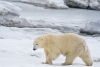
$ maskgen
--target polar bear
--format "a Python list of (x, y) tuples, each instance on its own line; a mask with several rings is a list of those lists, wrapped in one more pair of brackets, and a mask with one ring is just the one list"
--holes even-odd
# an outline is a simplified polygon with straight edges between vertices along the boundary
[(45, 55), (46, 57), (46, 61), (42, 63), (45, 64), (52, 64), (52, 60), (54, 60), (61, 54), (65, 56), (66, 56), (65, 62), (61, 64), (64, 65), (71, 65), (77, 56), (78, 57), (82, 58), (82, 59), (85, 63), (87, 66), (92, 66), (93, 63), (90, 53), (88, 46), (86, 44), (85, 40), (80, 36), (76, 34), (72, 33), (65, 33), (63, 34), (48, 34), (38, 37), (34, 40), (33, 45), (34, 45), (33, 50), (35, 50), (39, 48), (44, 48)]

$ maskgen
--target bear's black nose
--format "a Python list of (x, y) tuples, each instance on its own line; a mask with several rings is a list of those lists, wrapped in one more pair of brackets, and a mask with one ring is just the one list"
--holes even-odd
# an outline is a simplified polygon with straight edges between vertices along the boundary
[(34, 52), (36, 49), (33, 48)]

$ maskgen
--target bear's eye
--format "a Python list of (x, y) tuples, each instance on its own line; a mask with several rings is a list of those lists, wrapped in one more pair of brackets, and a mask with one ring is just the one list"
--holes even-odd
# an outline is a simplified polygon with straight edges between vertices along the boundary
[(37, 43), (36, 45), (38, 45)]

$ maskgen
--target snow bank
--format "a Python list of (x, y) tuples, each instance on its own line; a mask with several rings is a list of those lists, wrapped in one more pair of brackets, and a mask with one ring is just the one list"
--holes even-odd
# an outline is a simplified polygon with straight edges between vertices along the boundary
[(18, 28), (28, 27), (29, 25), (28, 21), (24, 18), (14, 17), (10, 17), (12, 18), (0, 18), (0, 24), (1, 26), (12, 27), (20, 27)]
[(100, 34), (100, 19), (99, 21), (87, 23), (84, 28), (80, 29), (80, 33), (83, 33), (91, 35), (98, 34)]
[(64, 1), (66, 4), (67, 5), (71, 7), (84, 8), (89, 8), (97, 10), (100, 10), (100, 1), (98, 0), (64, 0)]
[[(93, 10), (100, 10), (100, 0), (6, 0), (6, 1), (18, 1), (18, 2), (24, 2), (25, 3), (31, 4), (36, 6), (39, 6), (39, 7), (45, 7), (45, 8), (54, 8), (54, 9), (65, 9), (65, 8), (69, 8), (69, 7), (75, 7), (75, 8), (89, 8), (89, 9), (93, 9)], [(64, 4), (64, 3), (66, 3)], [(67, 5), (69, 5), (67, 6)], [(70, 6), (68, 7), (68, 6)], [(66, 4), (66, 5), (65, 5)]]
[(7, 15), (8, 14), (19, 15), (19, 13), (21, 10), (22, 9), (13, 4), (5, 1), (0, 1), (0, 15)]
[(100, 10), (100, 4), (98, 0), (90, 0), (90, 1), (89, 5), (91, 9)]
[[(1, 26), (12, 27), (24, 28), (28, 27), (26, 28), (50, 28), (56, 30), (57, 30), (64, 33), (69, 32), (76, 32), (77, 33), (79, 31), (77, 27), (73, 27), (75, 28), (68, 26), (66, 26), (58, 25), (52, 22), (48, 22), (41, 20), (28, 20), (24, 18), (20, 18), (14, 17), (16, 18), (13, 18), (9, 19), (11, 18), (7, 19), (0, 19), (3, 21), (1, 22), (0, 23)], [(60, 23), (60, 22), (59, 21), (59, 23)]]
[(88, 0), (64, 0), (64, 1), (66, 4), (67, 5), (71, 7), (76, 7), (83, 8), (87, 8), (88, 6)]
[(20, 0), (23, 2), (35, 5), (36, 6), (38, 6), (48, 8), (61, 9), (67, 9), (69, 7), (65, 5), (63, 0), (56, 0), (58, 1), (54, 0)]
[[(23, 26), (24, 27), (28, 26), (28, 21), (26, 19), (22, 18), (19, 17), (21, 9), (22, 8), (20, 8), (17, 6), (11, 3), (4, 1), (0, 1), (0, 26), (2, 26), (13, 27), (11, 26), (15, 27), (13, 26), (19, 27)], [(19, 26), (19, 24), (20, 24), (20, 25)]]
[(48, 28), (23, 28), (9, 27), (0, 27), (0, 39), (33, 39), (37, 36), (50, 33), (57, 33), (55, 34), (60, 33), (59, 31)]

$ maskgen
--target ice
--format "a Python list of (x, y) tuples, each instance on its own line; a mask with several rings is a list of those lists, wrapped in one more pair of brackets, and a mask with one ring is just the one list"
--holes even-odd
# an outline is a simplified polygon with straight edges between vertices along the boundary
[(87, 8), (88, 6), (88, 0), (64, 0), (66, 4), (67, 5), (73, 7), (83, 8)]
[[(64, 8), (68, 9), (69, 7), (82, 8), (87, 9), (100, 10), (100, 0), (5, 0), (8, 1), (14, 1), (21, 2), (34, 5), (35, 6), (37, 6), (47, 8), (60, 9), (66, 9)], [(64, 2), (65, 2), (65, 3), (64, 4)], [(65, 6), (65, 4), (66, 4), (66, 5)]]
[(65, 5), (63, 0), (56, 0), (58, 1), (52, 0), (22, 0), (20, 1), (26, 3), (31, 4), (37, 6), (48, 8), (59, 9), (65, 9), (69, 8), (69, 7)]
[(82, 29), (80, 29), (80, 33), (83, 33), (91, 35), (98, 34), (100, 34), (100, 20), (92, 22), (86, 24), (84, 28)]
[(4, 15), (8, 13), (13, 13), (17, 15), (19, 15), (19, 13), (21, 10), (22, 9), (18, 7), (11, 3), (4, 1), (0, 1), (0, 14), (3, 14)]
[(91, 9), (100, 10), (100, 2), (99, 4), (98, 0), (93, 0), (95, 1), (90, 0), (90, 1), (89, 5)]
[(89, 8), (97, 10), (100, 10), (100, 5), (99, 0), (64, 0), (64, 1), (66, 4), (67, 5), (73, 7), (75, 7), (78, 8), (76, 7), (81, 8)]
[[(19, 15), (20, 17), (20, 12), (22, 9), (16, 5), (10, 2), (2, 1), (0, 1), (0, 26), (4, 26), (15, 27), (13, 26), (20, 27), (24, 27), (28, 26), (28, 21), (24, 18), (20, 18)], [(20, 24), (20, 25), (19, 26), (19, 24)]]

